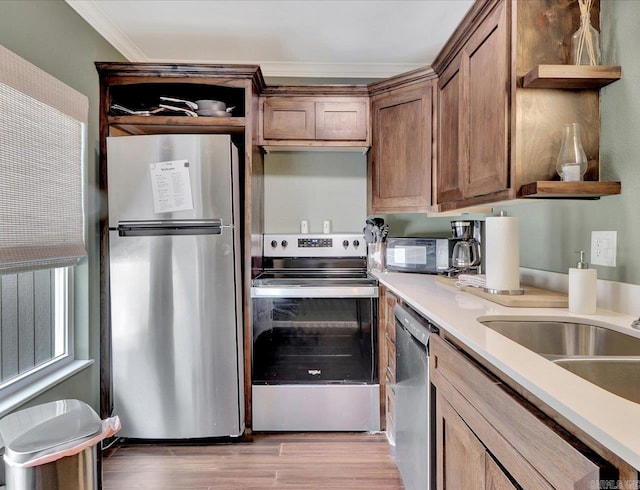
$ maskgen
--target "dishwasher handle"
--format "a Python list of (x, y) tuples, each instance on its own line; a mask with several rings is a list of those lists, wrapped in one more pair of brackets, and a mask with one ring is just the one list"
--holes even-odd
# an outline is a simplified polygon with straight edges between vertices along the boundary
[(428, 321), (428, 320), (407, 307), (396, 304), (394, 308), (394, 315), (396, 319), (404, 329), (408, 331), (414, 338), (428, 349), (428, 341), (431, 333), (439, 334), (439, 328)]

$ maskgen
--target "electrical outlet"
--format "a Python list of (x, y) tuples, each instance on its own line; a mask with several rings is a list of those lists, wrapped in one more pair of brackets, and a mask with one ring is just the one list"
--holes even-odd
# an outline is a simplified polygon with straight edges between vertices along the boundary
[(616, 266), (617, 231), (592, 231), (591, 240), (591, 258), (590, 263), (593, 265), (599, 265), (612, 267)]

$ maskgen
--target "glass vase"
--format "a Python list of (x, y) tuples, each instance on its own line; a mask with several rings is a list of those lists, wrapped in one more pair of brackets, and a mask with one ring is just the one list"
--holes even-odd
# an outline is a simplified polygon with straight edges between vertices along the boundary
[(575, 65), (588, 65), (592, 66), (599, 65), (601, 56), (600, 47), (599, 32), (592, 26), (588, 15), (582, 15), (580, 27), (571, 37), (571, 63)]
[(562, 181), (582, 181), (588, 166), (588, 161), (581, 142), (580, 135), (580, 126), (577, 122), (564, 125), (562, 145), (557, 159), (556, 168), (557, 172), (560, 176)]

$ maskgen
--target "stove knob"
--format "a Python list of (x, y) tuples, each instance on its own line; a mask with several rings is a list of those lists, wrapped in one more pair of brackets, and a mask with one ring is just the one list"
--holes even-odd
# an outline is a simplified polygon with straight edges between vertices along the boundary
[(283, 248), (287, 247), (288, 243), (287, 240), (282, 240), (281, 244)]
[(270, 243), (272, 248), (276, 248), (278, 243), (277, 242), (276, 240), (272, 240)]
[(360, 244), (359, 240), (354, 240), (353, 243), (354, 247), (357, 248), (358, 248)]
[(348, 240), (344, 240), (342, 243), (344, 248), (346, 249), (349, 245), (349, 241)]

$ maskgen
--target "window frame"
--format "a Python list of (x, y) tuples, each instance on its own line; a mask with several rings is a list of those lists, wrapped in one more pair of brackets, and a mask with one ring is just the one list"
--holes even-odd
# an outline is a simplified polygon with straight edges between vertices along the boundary
[(76, 326), (75, 317), (75, 290), (74, 285), (75, 267), (55, 268), (52, 292), (55, 298), (53, 303), (54, 327), (55, 333), (54, 342), (58, 342), (57, 335), (61, 336), (66, 351), (0, 384), (0, 418), (27, 401), (35, 397), (93, 363), (93, 360), (76, 360), (74, 338)]

